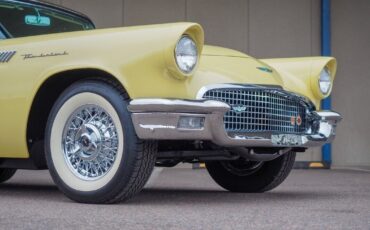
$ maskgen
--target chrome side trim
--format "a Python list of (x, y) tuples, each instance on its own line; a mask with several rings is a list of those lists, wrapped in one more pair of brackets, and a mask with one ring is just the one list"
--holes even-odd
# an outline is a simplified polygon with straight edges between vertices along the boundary
[(0, 63), (5, 63), (9, 62), (16, 53), (16, 51), (0, 51)]
[(149, 112), (147, 111), (156, 112), (183, 112), (204, 113), (210, 113), (219, 112), (224, 113), (231, 109), (229, 105), (223, 102), (210, 100), (190, 101), (192, 100), (180, 100), (158, 99), (137, 99), (132, 101), (128, 107), (129, 112)]

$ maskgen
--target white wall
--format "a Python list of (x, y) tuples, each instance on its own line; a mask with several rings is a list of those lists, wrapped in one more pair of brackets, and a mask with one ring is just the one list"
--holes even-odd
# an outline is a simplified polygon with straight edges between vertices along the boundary
[(335, 86), (333, 94), (333, 108), (338, 111), (343, 115), (344, 119), (337, 133), (337, 138), (333, 146), (333, 163), (337, 166), (370, 166), (370, 80), (370, 31), (369, 27), (370, 17), (370, 1), (366, 0), (358, 0), (354, 1), (342, 0), (332, 0), (332, 53), (338, 59), (339, 67)]

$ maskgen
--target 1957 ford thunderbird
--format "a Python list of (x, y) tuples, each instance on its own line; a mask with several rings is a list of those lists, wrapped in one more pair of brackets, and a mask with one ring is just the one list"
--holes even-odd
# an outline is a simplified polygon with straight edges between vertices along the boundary
[(95, 29), (91, 20), (82, 14), (50, 4), (28, 0), (0, 0), (0, 181), (4, 182), (12, 177), (17, 169), (49, 169), (52, 178), (63, 193), (75, 201), (86, 203), (112, 203), (127, 200), (139, 192), (148, 180), (154, 167), (172, 167), (182, 162), (191, 163), (204, 162), (211, 177), (222, 187), (233, 192), (257, 193), (271, 190), (283, 182), (291, 171), (297, 152), (303, 152), (309, 147), (320, 146), (333, 140), (337, 123), (341, 120), (341, 115), (332, 111), (320, 111), (320, 101), (330, 95), (336, 71), (336, 59), (329, 57), (314, 57), (259, 60), (237, 51), (219, 47), (205, 45), (203, 28), (195, 23), (178, 23), (107, 29)]

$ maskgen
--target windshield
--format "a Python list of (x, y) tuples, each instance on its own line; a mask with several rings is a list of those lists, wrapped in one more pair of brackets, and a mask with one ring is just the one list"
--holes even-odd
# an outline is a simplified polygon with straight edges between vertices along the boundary
[(0, 29), (0, 40), (5, 39), (6, 38), (2, 31)]
[[(78, 17), (72, 14), (68, 14), (63, 12), (34, 5), (15, 3), (4, 3), (0, 2), (0, 22), (9, 37), (15, 37), (13, 38), (22, 37), (56, 33), (77, 31), (94, 29), (94, 26), (87, 20), (81, 17)], [(0, 34), (0, 40), (2, 35)]]

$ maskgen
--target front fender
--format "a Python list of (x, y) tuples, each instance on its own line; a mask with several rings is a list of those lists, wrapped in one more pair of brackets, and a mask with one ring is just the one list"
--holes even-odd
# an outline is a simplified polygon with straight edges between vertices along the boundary
[(186, 33), (197, 41), (201, 50), (203, 46), (203, 31), (197, 23), (176, 23), (168, 24), (83, 31), (17, 38), (0, 41), (0, 50), (14, 51), (16, 53), (9, 62), (0, 66), (1, 83), (0, 88), (0, 107), (3, 112), (0, 124), (0, 157), (28, 158), (26, 137), (29, 112), (33, 101), (41, 85), (51, 77), (58, 73), (78, 69), (98, 69), (111, 74), (121, 82), (132, 99), (143, 95), (156, 96), (168, 96), (167, 88), (174, 85), (170, 92), (175, 92), (184, 82), (173, 76), (171, 66), (166, 60), (168, 55), (174, 56), (170, 52), (184, 33)]
[(320, 91), (318, 84), (319, 75), (325, 66), (329, 68), (332, 77), (332, 81), (334, 81), (336, 75), (337, 65), (336, 59), (332, 57), (304, 57), (302, 58), (292, 58), (270, 59), (262, 59), (260, 60), (275, 69), (279, 74), (283, 80), (285, 89), (291, 91), (295, 92), (300, 93), (311, 99), (313, 101), (317, 108), (320, 108), (320, 104), (321, 100), (325, 98), (331, 94), (323, 95)]

